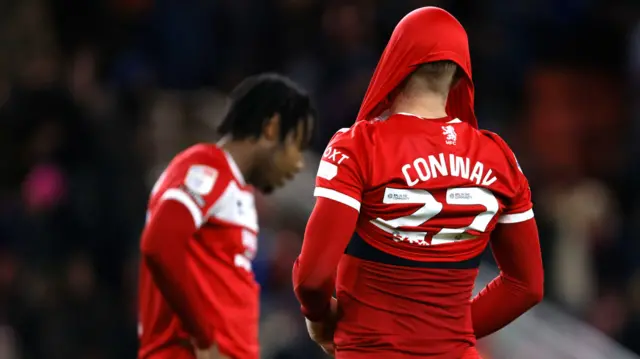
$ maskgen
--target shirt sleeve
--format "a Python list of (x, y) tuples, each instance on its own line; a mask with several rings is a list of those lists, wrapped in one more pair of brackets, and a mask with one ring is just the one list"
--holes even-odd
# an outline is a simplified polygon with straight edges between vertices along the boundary
[(339, 130), (334, 136), (325, 150), (320, 162), (316, 178), (316, 187), (314, 193), (314, 197), (322, 197), (342, 203), (359, 211), (360, 210), (362, 194), (364, 186), (364, 178), (363, 174), (366, 167), (363, 142), (359, 126), (357, 123), (353, 128)]
[[(159, 203), (169, 200), (175, 201), (186, 207), (191, 216), (196, 229), (199, 229), (206, 220), (208, 215), (226, 187), (230, 180), (230, 176), (227, 172), (224, 161), (208, 153), (196, 152), (170, 165), (167, 169), (159, 178), (152, 191), (152, 197), (156, 197)], [(155, 214), (151, 211), (150, 215)]]
[(145, 227), (141, 239), (141, 249), (143, 261), (166, 302), (174, 311), (187, 331), (195, 340), (198, 348), (207, 348), (213, 340), (213, 334), (207, 318), (202, 317), (195, 305), (194, 297), (198, 291), (188, 274), (187, 265), (188, 242), (206, 220), (208, 214), (230, 181), (231, 174), (224, 171), (225, 167), (224, 158), (217, 160), (213, 154), (195, 151), (188, 155), (174, 160), (159, 178), (153, 188)]
[(300, 302), (303, 314), (311, 321), (320, 321), (329, 309), (331, 297), (335, 289), (335, 275), (338, 264), (344, 252), (355, 229), (358, 218), (358, 212), (333, 200), (319, 197), (312, 212), (306, 227), (301, 252), (293, 267), (292, 275), (294, 292)]
[(537, 226), (534, 218), (530, 220), (506, 225), (498, 225), (491, 236), (491, 245), (493, 253), (500, 270), (500, 275), (487, 285), (472, 301), (471, 307), (472, 319), (475, 334), (478, 339), (491, 334), (507, 325), (542, 300), (544, 288), (544, 275)]
[(513, 152), (506, 142), (497, 134), (486, 130), (480, 130), (482, 134), (491, 140), (497, 145), (504, 156), (507, 163), (507, 172), (506, 176), (510, 184), (511, 194), (506, 200), (505, 207), (500, 217), (497, 222), (503, 224), (524, 222), (534, 218), (533, 205), (531, 198), (531, 192), (528, 181), (521, 168)]
[(141, 244), (142, 262), (149, 271), (157, 288), (161, 292), (164, 299), (178, 317), (184, 328), (195, 340), (199, 348), (207, 348), (212, 341), (213, 335), (211, 328), (206, 318), (200, 315), (200, 310), (196, 307), (193, 294), (198, 292), (187, 270), (187, 251), (188, 243), (194, 232), (194, 227), (190, 211), (178, 201), (168, 200), (160, 203), (155, 210), (155, 215), (148, 220), (141, 237)]
[(515, 191), (514, 196), (508, 199), (504, 211), (498, 220), (498, 223), (508, 224), (509, 223), (518, 223), (530, 220), (534, 218), (533, 205), (531, 198), (531, 190), (527, 179), (519, 165), (514, 155), (513, 156), (512, 160), (517, 170), (514, 171), (514, 183)]

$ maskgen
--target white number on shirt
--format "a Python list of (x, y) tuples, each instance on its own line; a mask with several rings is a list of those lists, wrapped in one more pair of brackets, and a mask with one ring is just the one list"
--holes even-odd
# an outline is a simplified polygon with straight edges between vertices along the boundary
[[(393, 235), (395, 241), (404, 241), (421, 245), (429, 245), (425, 238), (429, 233), (422, 231), (402, 230), (398, 228), (420, 227), (437, 215), (443, 210), (444, 205), (436, 200), (429, 191), (416, 189), (403, 189), (385, 188), (383, 203), (388, 204), (424, 204), (419, 209), (409, 215), (389, 220), (377, 218), (371, 222), (381, 229)], [(462, 228), (443, 228), (437, 233), (432, 236), (431, 245), (449, 243), (458, 240), (476, 238), (467, 231), (484, 232), (499, 210), (499, 204), (492, 192), (486, 189), (477, 187), (469, 188), (451, 188), (446, 191), (446, 204), (456, 206), (480, 205), (486, 207), (485, 211), (476, 215), (470, 225)]]

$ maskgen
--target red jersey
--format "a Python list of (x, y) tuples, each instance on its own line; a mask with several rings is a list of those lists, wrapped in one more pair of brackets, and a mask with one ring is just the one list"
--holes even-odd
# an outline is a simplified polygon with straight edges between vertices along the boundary
[(459, 358), (475, 344), (470, 308), (470, 300), (482, 253), (487, 246), (491, 232), (497, 223), (516, 223), (531, 219), (533, 214), (528, 183), (510, 149), (500, 137), (488, 131), (481, 131), (456, 119), (426, 120), (409, 114), (396, 114), (385, 120), (359, 121), (350, 128), (341, 130), (333, 137), (324, 153), (318, 170), (315, 196), (332, 199), (360, 211), (356, 230), (339, 265), (336, 287), (341, 315), (334, 339), (340, 358), (350, 358), (349, 353), (389, 353), (440, 358)]
[[(256, 253), (258, 228), (253, 189), (245, 183), (241, 173), (230, 155), (217, 146), (199, 143), (176, 156), (154, 186), (148, 206), (147, 222), (153, 221), (156, 210), (163, 201), (175, 201), (185, 206), (193, 218), (195, 228), (187, 246), (186, 271), (185, 282), (191, 290), (186, 294), (188, 302), (203, 319), (206, 335), (209, 341), (216, 343), (221, 353), (235, 359), (255, 359), (259, 357), (258, 342), (259, 289), (252, 272), (251, 261)], [(140, 272), (139, 291), (139, 333), (140, 343), (139, 358), (194, 358), (193, 351), (190, 345), (191, 338), (180, 319), (169, 306), (151, 275), (150, 271), (143, 261)]]

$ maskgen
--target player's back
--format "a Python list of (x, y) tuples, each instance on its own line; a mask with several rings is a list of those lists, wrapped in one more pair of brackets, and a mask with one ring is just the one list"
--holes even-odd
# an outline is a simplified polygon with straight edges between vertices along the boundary
[[(360, 174), (363, 191), (360, 198), (360, 214), (356, 231), (338, 268), (337, 289), (338, 301), (343, 313), (336, 332), (336, 344), (343, 357), (350, 351), (360, 354), (366, 352), (388, 358), (401, 358), (401, 354), (439, 358), (459, 358), (475, 343), (470, 314), (470, 300), (481, 256), (488, 243), (490, 233), (498, 221), (509, 221), (512, 215), (527, 216), (530, 209), (530, 198), (518, 198), (526, 183), (508, 146), (496, 135), (476, 129), (455, 119), (427, 120), (409, 115), (397, 114), (384, 121), (361, 122), (335, 136), (324, 156), (319, 172), (318, 187), (351, 197), (348, 186), (340, 187), (346, 172)], [(341, 168), (354, 165), (355, 170)]]

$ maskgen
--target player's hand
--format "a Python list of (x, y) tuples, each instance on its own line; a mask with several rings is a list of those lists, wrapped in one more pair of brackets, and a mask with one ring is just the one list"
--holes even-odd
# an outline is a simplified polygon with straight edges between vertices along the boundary
[(335, 350), (333, 339), (337, 321), (337, 302), (336, 298), (331, 298), (330, 310), (325, 318), (320, 321), (314, 322), (306, 319), (306, 324), (308, 332), (312, 340), (316, 342), (325, 352), (331, 356), (334, 356)]
[(215, 344), (212, 345), (212, 346), (206, 349), (200, 349), (196, 348), (195, 353), (196, 359), (229, 359), (229, 358), (221, 354)]

